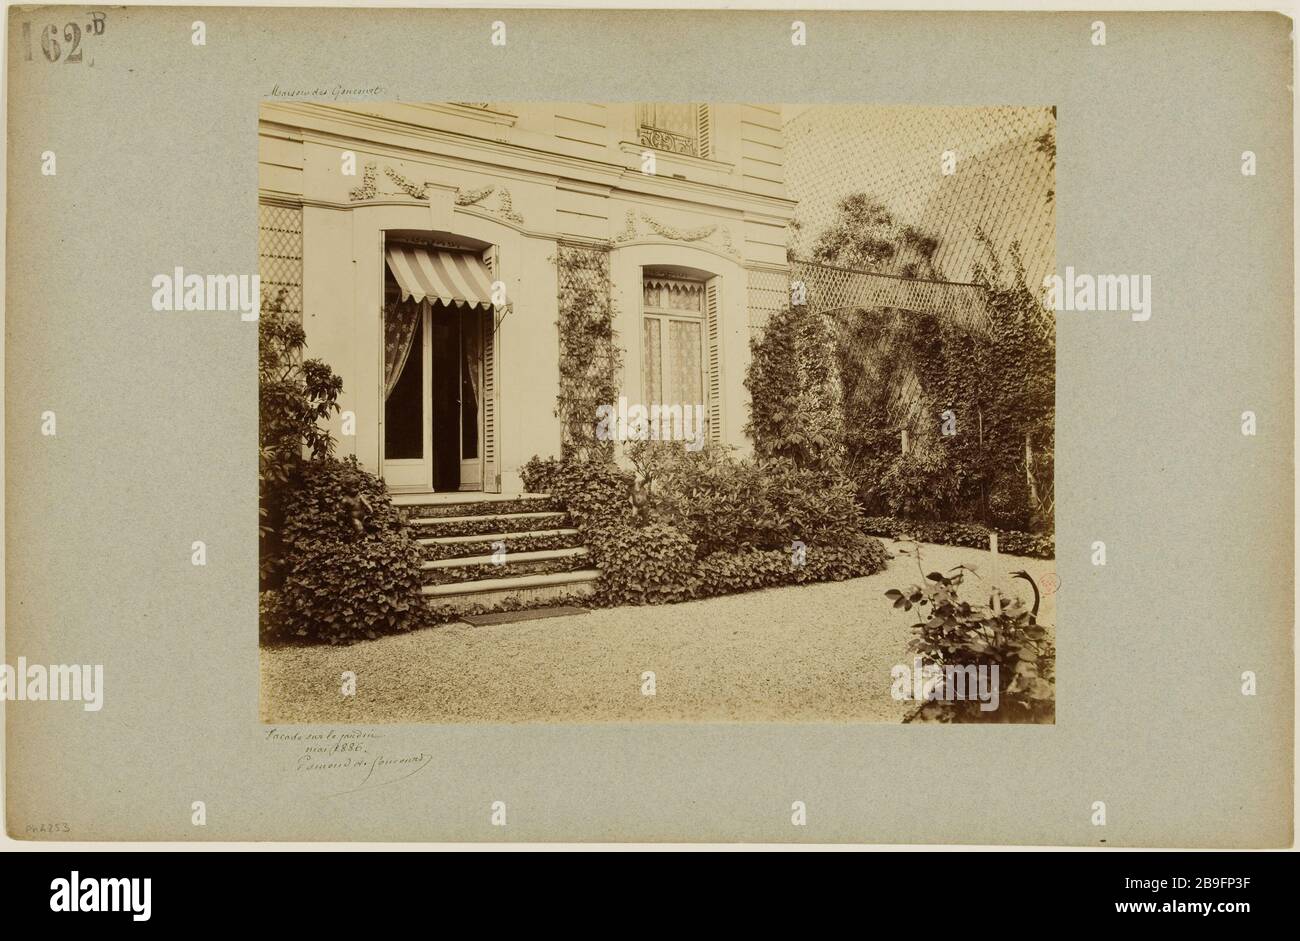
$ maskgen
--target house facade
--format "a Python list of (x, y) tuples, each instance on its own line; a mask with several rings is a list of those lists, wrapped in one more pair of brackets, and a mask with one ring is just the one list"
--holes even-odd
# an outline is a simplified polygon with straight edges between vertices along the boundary
[(396, 492), (520, 492), (519, 468), (532, 456), (559, 454), (560, 255), (571, 247), (606, 253), (616, 336), (623, 351), (622, 397), (631, 404), (693, 407), (706, 417), (706, 437), (744, 450), (750, 335), (786, 298), (787, 229), (795, 204), (787, 198), (781, 108), (738, 104), (266, 103), (259, 117), (260, 264), (263, 296), (302, 318), (310, 356), (325, 360), (344, 381), (335, 431), (341, 454), (352, 453)]

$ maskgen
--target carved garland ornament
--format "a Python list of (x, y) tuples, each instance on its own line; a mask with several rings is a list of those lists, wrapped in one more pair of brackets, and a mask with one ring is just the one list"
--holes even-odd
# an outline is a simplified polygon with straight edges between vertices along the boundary
[[(410, 181), (392, 167), (385, 165), (384, 172), (401, 192), (380, 192), (377, 185), (377, 165), (374, 161), (365, 163), (361, 185), (348, 193), (352, 201), (372, 200), (384, 196), (395, 196), (403, 194), (418, 200), (425, 200), (429, 198), (427, 190), (434, 183), (427, 181), (418, 185)], [(456, 206), (479, 205), (495, 192), (497, 196), (496, 213), (511, 222), (523, 224), (524, 218), (513, 209), (512, 198), (508, 188), (491, 185), (473, 190), (457, 189), (454, 199)]]
[(377, 168), (375, 163), (367, 162), (364, 167), (363, 172), (362, 185), (351, 190), (349, 194), (350, 199), (354, 201), (373, 199), (378, 195), (375, 181)]
[[(727, 227), (716, 224), (708, 224), (692, 229), (679, 229), (661, 222), (643, 212), (639, 217), (653, 232), (664, 238), (675, 241), (696, 242), (709, 240), (716, 232), (721, 249), (727, 254), (740, 257), (732, 242), (730, 231)], [(632, 210), (627, 210), (623, 230), (615, 236), (615, 242), (628, 242), (640, 236), (638, 225), (638, 215)]]
[(457, 206), (468, 206), (478, 204), (491, 195), (495, 188), (492, 186), (487, 186), (479, 189), (467, 191), (460, 189), (457, 190), (454, 201)]

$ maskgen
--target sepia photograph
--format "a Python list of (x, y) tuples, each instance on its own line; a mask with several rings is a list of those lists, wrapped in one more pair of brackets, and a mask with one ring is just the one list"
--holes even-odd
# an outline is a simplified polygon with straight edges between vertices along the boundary
[(1055, 714), (1054, 494), (1055, 358), (1055, 108), (681, 103), (326, 102), (267, 99), (259, 111), (259, 444), (261, 715), (265, 723), (775, 721), (1053, 723)]
[[(269, 851), (267, 886), (309, 906), (325, 884), (367, 919), (405, 918), (428, 879), (404, 854), (418, 850), (1034, 852), (1050, 891), (1020, 893), (1021, 920), (1098, 913), (1237, 914), (1268, 903), (1263, 851), (1295, 847), (1295, 413), (1294, 10), (1185, 11), (881, 8), (879, 2), (595, 0), (490, 8), (458, 0), (349, 0), (337, 7), (199, 5), (12, 6), (6, 50), (4, 581), (0, 846), (43, 853), (12, 891), (17, 910), (164, 924), (248, 912), (222, 895), (222, 870)], [(933, 880), (883, 860), (877, 881), (893, 907), (933, 904)], [(956, 908), (980, 902), (982, 882), (949, 884)], [(340, 881), (337, 851), (373, 853)]]

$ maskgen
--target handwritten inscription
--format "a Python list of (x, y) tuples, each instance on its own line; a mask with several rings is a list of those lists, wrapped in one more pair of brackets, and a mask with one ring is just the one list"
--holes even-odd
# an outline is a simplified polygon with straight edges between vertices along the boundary
[(354, 729), (305, 730), (272, 728), (266, 732), (266, 740), (292, 748), (294, 755), (293, 772), (311, 780), (327, 779), (338, 784), (336, 793), (343, 794), (395, 783), (418, 774), (431, 763), (433, 756), (426, 751), (390, 749), (383, 746), (383, 734), (370, 730)]
[(385, 87), (381, 85), (362, 87), (354, 87), (337, 84), (331, 86), (287, 87), (274, 83), (269, 97), (292, 99), (327, 99), (337, 100), (341, 98), (372, 97), (385, 93)]

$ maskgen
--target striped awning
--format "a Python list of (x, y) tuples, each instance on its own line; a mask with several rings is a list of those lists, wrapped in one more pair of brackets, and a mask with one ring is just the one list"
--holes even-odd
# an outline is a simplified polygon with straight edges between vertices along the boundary
[(488, 269), (481, 259), (469, 253), (390, 243), (386, 248), (387, 263), (401, 290), (403, 301), (413, 297), (417, 302), (427, 299), (441, 301), (453, 306), (491, 308), (491, 280)]

